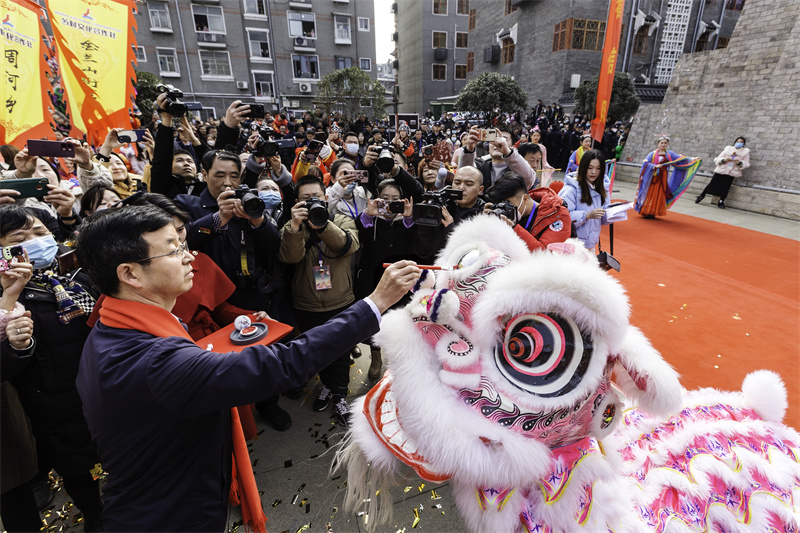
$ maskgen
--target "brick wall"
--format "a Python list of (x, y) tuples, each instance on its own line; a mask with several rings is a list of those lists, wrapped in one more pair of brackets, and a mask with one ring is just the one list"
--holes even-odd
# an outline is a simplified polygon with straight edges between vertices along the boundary
[[(726, 202), (731, 207), (800, 220), (800, 178), (793, 153), (800, 133), (800, 60), (796, 57), (800, 46), (800, 3), (795, 0), (748, 0), (727, 49), (683, 55), (678, 63), (663, 104), (640, 107), (623, 156), (639, 163), (652, 151), (661, 132), (668, 132), (671, 138), (670, 148), (678, 153), (703, 158), (701, 173), (713, 173), (713, 159), (738, 136), (744, 136), (751, 151), (751, 166), (733, 186)], [(686, 194), (697, 195), (710, 179), (702, 175), (695, 178)], [(620, 179), (635, 181), (638, 177), (638, 167), (621, 166)]]

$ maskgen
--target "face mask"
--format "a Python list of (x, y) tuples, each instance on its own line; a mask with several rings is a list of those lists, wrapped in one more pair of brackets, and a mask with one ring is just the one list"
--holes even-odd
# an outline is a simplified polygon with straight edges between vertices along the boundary
[(454, 144), (457, 140), (457, 137), (455, 136), (451, 136), (451, 140)]
[(345, 145), (345, 149), (347, 153), (351, 155), (355, 155), (358, 152), (359, 146), (357, 143), (348, 143), (346, 144)]
[(23, 246), (27, 253), (30, 261), (35, 269), (40, 269), (49, 266), (53, 261), (58, 251), (58, 245), (53, 235), (48, 235), (24, 242)]
[(349, 184), (345, 187), (345, 193), (348, 195), (352, 194), (354, 190), (357, 185), (358, 184), (354, 182)]
[(273, 209), (280, 205), (282, 200), (279, 192), (268, 190), (259, 192), (258, 196), (264, 203), (266, 209)]
[(215, 141), (211, 140), (206, 142), (209, 147), (214, 147), (215, 143)]
[(517, 220), (512, 222), (514, 222), (518, 221), (521, 218), (524, 213), (524, 208), (523, 208), (525, 201), (525, 195), (522, 196), (519, 206), (517, 208)]
[(735, 146), (736, 149), (741, 149), (744, 145), (744, 144), (740, 142), (736, 142), (734, 146)]

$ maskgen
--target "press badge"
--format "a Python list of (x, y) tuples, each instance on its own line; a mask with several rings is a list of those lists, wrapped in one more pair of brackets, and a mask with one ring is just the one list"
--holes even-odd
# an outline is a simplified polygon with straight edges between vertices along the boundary
[(332, 288), (330, 266), (328, 265), (322, 265), (320, 262), (320, 266), (314, 268), (315, 290), (324, 290)]

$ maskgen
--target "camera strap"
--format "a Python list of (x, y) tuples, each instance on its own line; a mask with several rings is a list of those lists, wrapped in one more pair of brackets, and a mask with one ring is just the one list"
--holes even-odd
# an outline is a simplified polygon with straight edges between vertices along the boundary
[(253, 240), (245, 228), (241, 228), (240, 255), (240, 263), (241, 271), (244, 276), (250, 276), (255, 269), (255, 252), (253, 244)]
[(319, 245), (321, 241), (318, 235), (314, 231), (306, 242), (305, 247), (307, 251), (316, 246), (320, 256), (320, 261), (323, 256), (329, 259), (337, 259), (345, 255), (349, 250), (352, 245), (352, 237), (348, 232), (343, 230), (345, 232), (346, 240), (345, 245), (341, 253), (334, 255), (328, 255), (324, 253)]

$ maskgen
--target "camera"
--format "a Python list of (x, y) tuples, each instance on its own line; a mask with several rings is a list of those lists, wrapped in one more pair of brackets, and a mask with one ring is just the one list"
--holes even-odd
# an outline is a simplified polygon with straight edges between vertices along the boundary
[(423, 155), (426, 159), (434, 157), (433, 156), (433, 145), (428, 145), (424, 147), (423, 148)]
[(380, 172), (385, 173), (390, 172), (393, 168), (395, 164), (393, 153), (394, 149), (389, 143), (384, 141), (380, 146), (380, 150), (376, 166)]
[(516, 206), (511, 203), (507, 201), (503, 201), (493, 205), (489, 212), (490, 213), (498, 217), (504, 216), (513, 222), (516, 222), (518, 217), (518, 211)]
[(454, 202), (463, 198), (463, 191), (449, 188), (446, 188), (439, 191), (431, 192), (425, 192), (422, 196), (422, 202), (414, 205), (412, 213), (414, 224), (425, 226), (437, 226), (441, 224), (442, 218), (442, 207), (449, 207), (452, 209)]
[(251, 131), (258, 132), (259, 137), (256, 142), (256, 146), (253, 152), (254, 155), (267, 158), (278, 154), (279, 146), (273, 139), (275, 132), (273, 128), (254, 122), (250, 126)]
[(166, 94), (166, 99), (164, 103), (164, 107), (156, 110), (160, 112), (162, 111), (171, 115), (175, 118), (181, 118), (185, 116), (188, 110), (186, 104), (178, 100), (184, 96), (182, 91), (169, 84), (158, 84), (155, 89), (160, 93)]
[(316, 227), (322, 227), (326, 225), (329, 219), (329, 213), (327, 207), (327, 202), (320, 200), (317, 198), (311, 198), (305, 202), (305, 206), (308, 210), (308, 221)]
[(252, 192), (247, 185), (241, 185), (241, 187), (235, 191), (234, 197), (241, 200), (244, 212), (251, 218), (257, 218), (263, 215), (265, 208), (265, 204), (258, 196)]

